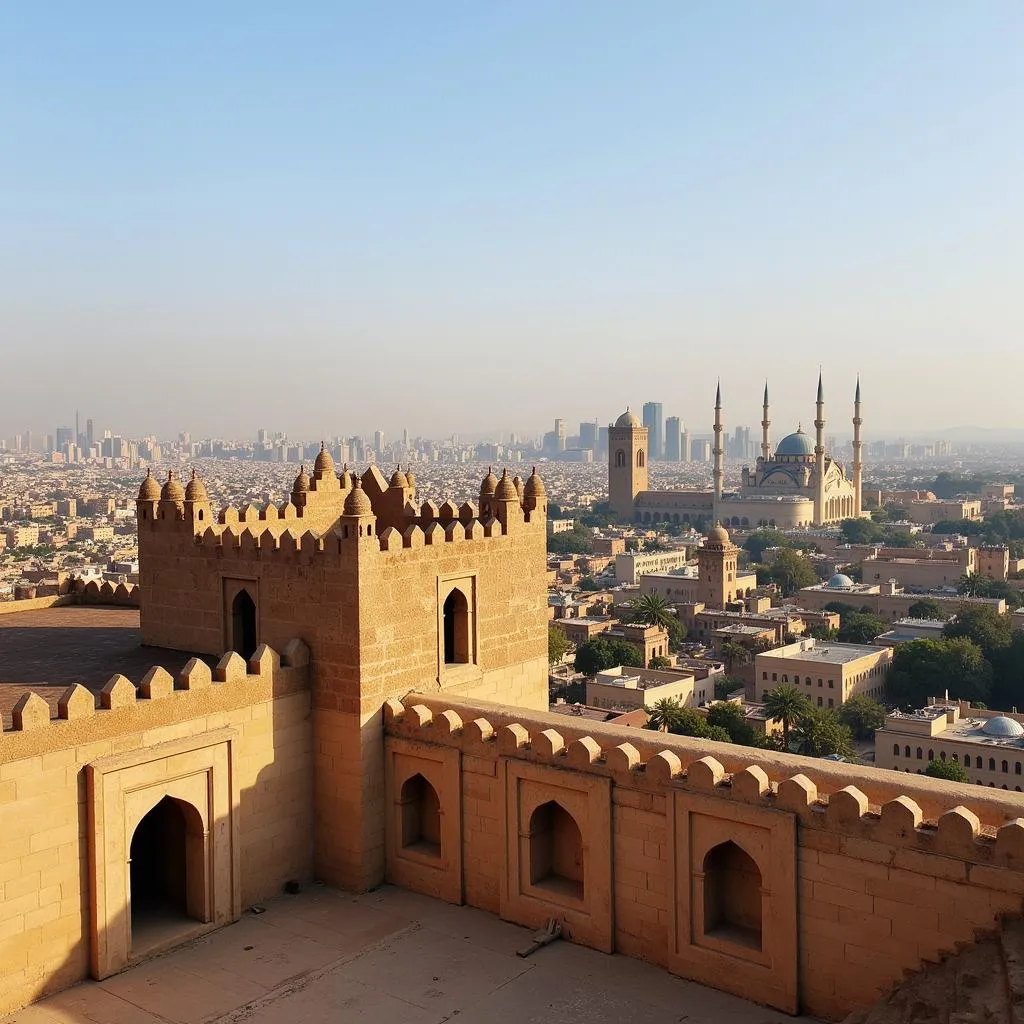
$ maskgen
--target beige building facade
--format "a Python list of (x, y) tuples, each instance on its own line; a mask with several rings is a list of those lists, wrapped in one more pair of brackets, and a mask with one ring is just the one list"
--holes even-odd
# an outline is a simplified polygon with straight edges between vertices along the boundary
[(766, 693), (781, 683), (797, 684), (816, 707), (837, 708), (850, 698), (863, 695), (878, 699), (883, 698), (886, 673), (892, 659), (892, 650), (887, 647), (845, 644), (807, 638), (777, 649), (756, 655), (754, 663), (755, 681), (755, 702), (763, 702)]
[(666, 670), (636, 669), (619, 666), (599, 673), (587, 683), (587, 706), (617, 710), (628, 710), (652, 706), (657, 700), (672, 699), (687, 707), (698, 707), (713, 696), (713, 683), (706, 678), (698, 684), (693, 675), (689, 673)]

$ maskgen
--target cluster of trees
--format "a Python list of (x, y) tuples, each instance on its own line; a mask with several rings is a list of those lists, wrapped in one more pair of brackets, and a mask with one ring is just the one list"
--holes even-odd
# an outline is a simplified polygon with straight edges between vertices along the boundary
[(1024, 556), (1024, 512), (1017, 510), (1005, 510), (986, 516), (984, 521), (951, 520), (941, 521), (933, 526), (932, 533), (949, 534), (959, 534), (976, 538), (980, 543), (1008, 546), (1012, 557), (1019, 558)]
[(577, 520), (572, 530), (552, 535), (547, 538), (547, 552), (554, 554), (587, 554), (592, 553), (593, 548), (592, 539), (594, 530)]
[(549, 665), (552, 666), (560, 663), (570, 648), (571, 644), (562, 628), (549, 624), (548, 635), (548, 649)]
[(812, 634), (821, 639), (834, 640), (842, 643), (861, 644), (870, 644), (874, 638), (889, 629), (889, 624), (885, 619), (873, 613), (866, 607), (859, 610), (854, 606), (844, 602), (837, 601), (826, 604), (824, 610), (840, 614), (840, 628), (835, 631), (812, 630)]
[(574, 666), (576, 671), (590, 677), (597, 673), (620, 665), (641, 668), (645, 667), (643, 652), (637, 645), (615, 638), (600, 635), (577, 646), (575, 656)]
[(885, 708), (869, 698), (856, 698), (838, 712), (814, 707), (806, 696), (793, 684), (782, 684), (766, 694), (766, 712), (782, 724), (782, 740), (760, 737), (746, 721), (741, 705), (729, 703), (718, 704), (708, 709), (705, 714), (683, 706), (678, 700), (670, 698), (659, 700), (646, 709), (649, 716), (648, 728), (678, 734), (756, 747), (791, 750), (805, 755), (820, 757), (830, 755), (853, 757), (853, 738), (868, 738), (884, 724)]
[(1009, 616), (997, 614), (991, 607), (964, 605), (958, 610), (956, 618), (946, 623), (941, 640), (918, 640), (897, 646), (887, 679), (888, 697), (899, 706), (911, 708), (923, 706), (929, 697), (948, 692), (951, 698), (967, 700), (975, 704), (1005, 709), (1024, 707), (1024, 630), (1014, 630)]
[(841, 534), (845, 542), (851, 544), (883, 544), (889, 547), (905, 547), (914, 546), (917, 542), (907, 533), (887, 527), (877, 521), (857, 518), (844, 520), (840, 525)]
[(1009, 609), (1014, 610), (1024, 604), (1024, 595), (1021, 591), (1005, 581), (995, 580), (990, 577), (973, 574), (966, 574), (959, 579), (957, 588), (958, 594), (986, 598), (1003, 599)]

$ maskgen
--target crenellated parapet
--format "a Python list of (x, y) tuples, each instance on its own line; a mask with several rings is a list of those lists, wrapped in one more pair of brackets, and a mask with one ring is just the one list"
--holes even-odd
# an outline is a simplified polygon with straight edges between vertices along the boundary
[(411, 694), (403, 700), (390, 700), (383, 706), (385, 734), (456, 749), (473, 758), (508, 758), (610, 778), (613, 785), (654, 794), (677, 790), (794, 814), (803, 830), (852, 839), (863, 858), (920, 871), (921, 856), (949, 858), (963, 863), (960, 870), (946, 876), (966, 880), (970, 865), (1021, 872), (1015, 883), (1024, 891), (1024, 801), (1011, 795), (972, 791), (956, 784), (847, 765), (838, 770), (813, 759), (766, 752), (755, 757), (749, 748), (599, 723), (576, 727), (561, 716)]
[(71, 685), (58, 700), (57, 717), (52, 719), (49, 703), (32, 691), (22, 696), (12, 711), (12, 727), (0, 734), (0, 764), (116, 736), (178, 725), (192, 719), (201, 719), (205, 727), (206, 717), (307, 689), (310, 684), (310, 651), (304, 642), (295, 638), (279, 652), (262, 643), (247, 662), (237, 652), (226, 652), (213, 668), (201, 658), (191, 658), (175, 677), (159, 665), (150, 669), (137, 684), (117, 673), (96, 694), (80, 684)]

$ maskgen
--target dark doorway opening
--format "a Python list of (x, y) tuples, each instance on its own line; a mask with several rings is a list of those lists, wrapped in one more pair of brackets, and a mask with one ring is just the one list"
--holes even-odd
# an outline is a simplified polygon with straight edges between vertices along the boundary
[(469, 606), (465, 595), (457, 588), (450, 592), (443, 605), (443, 655), (445, 664), (469, 663)]
[(131, 840), (130, 853), (130, 890), (132, 955), (138, 955), (172, 938), (191, 922), (204, 920), (203, 832), (198, 813), (194, 808), (170, 797), (164, 797), (139, 823)]
[(706, 855), (704, 863), (704, 934), (756, 950), (762, 950), (762, 878), (756, 863), (743, 849), (730, 840), (715, 847)]
[(584, 858), (581, 832), (574, 818), (555, 800), (535, 808), (530, 821), (530, 878), (533, 885), (577, 899), (584, 898)]
[(403, 784), (401, 796), (402, 812), (403, 848), (411, 848), (429, 856), (441, 857), (441, 837), (440, 804), (436, 789), (420, 774), (416, 774)]
[(240, 590), (232, 602), (232, 649), (248, 661), (255, 652), (257, 645), (256, 612), (255, 603), (247, 590)]

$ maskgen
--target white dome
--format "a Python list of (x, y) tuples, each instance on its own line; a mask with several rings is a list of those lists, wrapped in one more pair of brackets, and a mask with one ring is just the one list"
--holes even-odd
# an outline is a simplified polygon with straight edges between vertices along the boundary
[(982, 727), (982, 732), (989, 736), (1003, 738), (1018, 738), (1024, 735), (1024, 726), (1014, 720), (1004, 716), (997, 716), (987, 720)]
[(641, 426), (640, 419), (627, 407), (626, 411), (617, 418), (615, 425), (617, 427), (631, 427), (635, 428)]
[(827, 585), (828, 589), (843, 590), (853, 589), (854, 585), (853, 580), (848, 576), (841, 573), (837, 573), (829, 580)]

